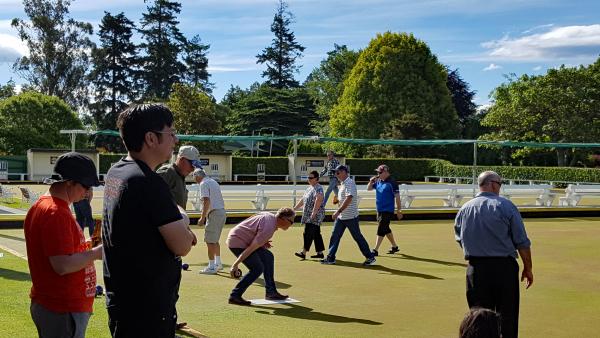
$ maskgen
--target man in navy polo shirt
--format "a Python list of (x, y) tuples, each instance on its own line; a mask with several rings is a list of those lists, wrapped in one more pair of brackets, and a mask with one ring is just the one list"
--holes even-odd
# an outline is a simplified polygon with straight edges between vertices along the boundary
[[(378, 250), (385, 236), (391, 242), (392, 246), (387, 254), (393, 254), (399, 251), (399, 249), (390, 227), (390, 223), (396, 213), (398, 221), (402, 218), (401, 203), (398, 184), (392, 179), (387, 165), (383, 164), (374, 170), (379, 174), (371, 178), (367, 187), (368, 192), (375, 189), (376, 195), (376, 204), (378, 227), (375, 247), (372, 251), (374, 256), (378, 256)], [(398, 208), (394, 209), (394, 202)]]

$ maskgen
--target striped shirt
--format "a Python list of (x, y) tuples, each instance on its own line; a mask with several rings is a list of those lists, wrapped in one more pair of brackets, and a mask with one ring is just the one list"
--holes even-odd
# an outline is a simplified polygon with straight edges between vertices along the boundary
[(359, 214), (358, 209), (358, 199), (357, 188), (354, 181), (348, 176), (341, 184), (338, 194), (339, 203), (342, 205), (348, 196), (352, 196), (352, 200), (348, 206), (341, 212), (338, 218), (342, 220), (347, 220), (357, 218)]

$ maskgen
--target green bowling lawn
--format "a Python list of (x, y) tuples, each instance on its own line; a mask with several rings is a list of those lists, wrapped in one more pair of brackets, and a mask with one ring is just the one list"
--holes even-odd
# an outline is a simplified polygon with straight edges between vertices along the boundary
[[(276, 278), (280, 291), (302, 302), (286, 305), (241, 307), (227, 304), (227, 297), (235, 282), (225, 273), (217, 275), (198, 275), (198, 270), (207, 263), (205, 246), (199, 244), (184, 261), (191, 265), (191, 271), (184, 271), (178, 306), (180, 320), (211, 337), (456, 337), (459, 324), (466, 310), (464, 273), (465, 263), (453, 238), (452, 221), (408, 221), (394, 224), (393, 229), (402, 251), (394, 255), (383, 254), (372, 267), (361, 267), (363, 259), (349, 233), (345, 234), (338, 255), (338, 265), (324, 266), (313, 260), (301, 261), (292, 254), (301, 246), (302, 229), (298, 224), (286, 232), (278, 230), (273, 239), (273, 249), (276, 259)], [(534, 284), (528, 291), (522, 288), (520, 332), (522, 337), (595, 337), (600, 331), (598, 312), (600, 305), (600, 218), (526, 219), (526, 226), (533, 244)], [(2, 250), (4, 254), (0, 261), (0, 306), (2, 312), (1, 337), (34, 337), (36, 332), (29, 315), (28, 292), (31, 284), (26, 261)], [(107, 320), (103, 298), (97, 298), (87, 337), (108, 337)], [(0, 230), (0, 244), (20, 252), (24, 250), (22, 230)], [(244, 295), (248, 300), (265, 296), (260, 278)], [(374, 222), (362, 222), (361, 227), (369, 242), (373, 243), (376, 227)], [(233, 259), (230, 252), (224, 251), (223, 258), (227, 268)], [(331, 223), (323, 226), (325, 241), (329, 240)], [(203, 229), (195, 228), (196, 233), (202, 238)], [(387, 251), (389, 244), (385, 242), (380, 252)], [(100, 284), (102, 270), (97, 263)]]

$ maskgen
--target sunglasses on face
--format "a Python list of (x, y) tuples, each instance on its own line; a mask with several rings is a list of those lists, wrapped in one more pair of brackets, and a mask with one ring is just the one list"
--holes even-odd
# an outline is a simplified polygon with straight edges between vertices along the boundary
[(294, 224), (294, 220), (292, 219), (286, 219), (290, 224), (290, 225)]
[(308, 179), (315, 179), (318, 177), (308, 176)]

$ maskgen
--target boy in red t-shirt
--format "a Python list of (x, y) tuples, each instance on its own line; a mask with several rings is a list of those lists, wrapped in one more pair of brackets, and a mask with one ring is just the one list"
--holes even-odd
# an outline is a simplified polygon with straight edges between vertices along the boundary
[(95, 166), (92, 160), (81, 154), (71, 152), (58, 157), (54, 170), (62, 179), (53, 183), (46, 194), (42, 196), (29, 210), (24, 223), (24, 227), (29, 267), (33, 284), (31, 290), (31, 315), (40, 336), (83, 337), (91, 314), (96, 288), (96, 275), (93, 261), (102, 259), (102, 245), (89, 249), (82, 231), (71, 212), (69, 204), (83, 199), (89, 189), (99, 184)]

